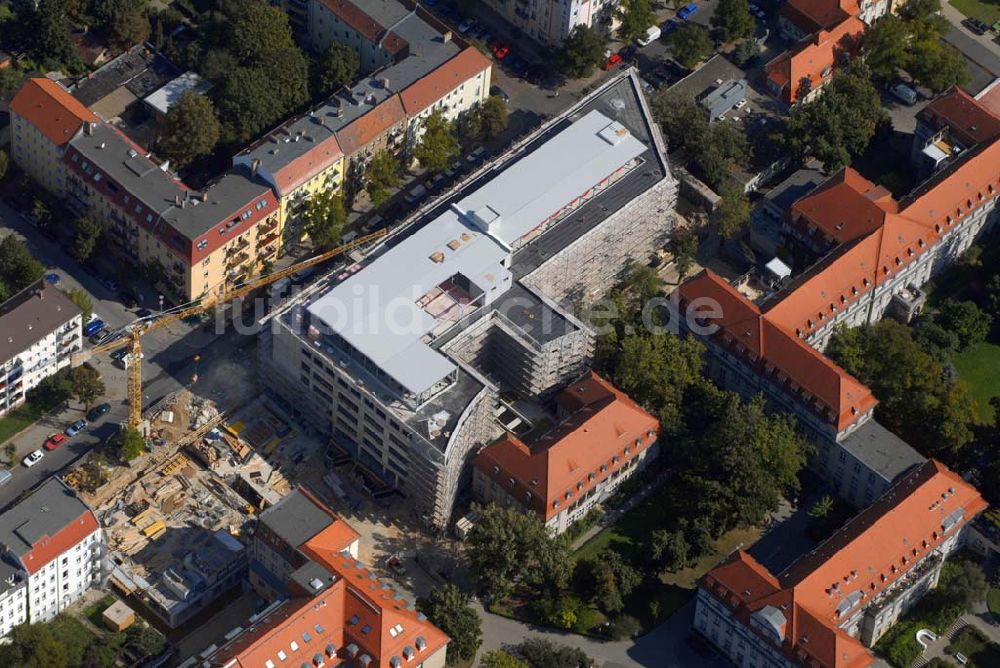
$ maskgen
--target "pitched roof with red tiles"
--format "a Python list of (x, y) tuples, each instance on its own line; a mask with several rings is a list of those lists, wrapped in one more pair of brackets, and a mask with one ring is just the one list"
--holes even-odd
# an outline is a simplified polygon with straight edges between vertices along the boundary
[(491, 68), (493, 63), (475, 47), (469, 46), (454, 57), (450, 59), (400, 92), (402, 104), (407, 114), (412, 117), (417, 115), (441, 99), (477, 74)]
[(795, 202), (791, 208), (791, 219), (794, 224), (804, 227), (803, 232), (810, 233), (810, 226), (818, 229), (830, 241), (837, 244), (845, 243), (872, 232), (883, 223), (886, 213), (895, 211), (895, 204), (888, 190), (865, 179), (853, 169), (842, 169), (811, 193)]
[(979, 104), (995, 115), (1000, 116), (1000, 76), (989, 85), (977, 94), (976, 99)]
[(95, 122), (99, 120), (91, 111), (73, 97), (58, 83), (46, 78), (31, 78), (24, 82), (11, 102), (10, 109), (39, 129), (50, 141), (58, 146), (62, 146), (68, 143), (85, 122)]
[(810, 34), (823, 30), (829, 30), (849, 17), (858, 15), (859, 11), (858, 3), (854, 0), (791, 0), (781, 9), (781, 15), (800, 29), (803, 33)]
[(340, 160), (343, 156), (340, 146), (335, 136), (330, 136), (307, 152), (282, 167), (273, 174), (279, 193), (286, 194), (293, 191)]
[(765, 65), (764, 77), (766, 81), (779, 91), (782, 99), (789, 104), (797, 102), (802, 92), (803, 82), (808, 81), (809, 90), (816, 89), (831, 78), (840, 50), (847, 48), (853, 48), (858, 37), (864, 33), (865, 25), (860, 19), (850, 16), (830, 30), (820, 30), (794, 49), (783, 53)]
[(367, 146), (381, 135), (387, 132), (394, 126), (403, 123), (407, 118), (398, 94), (392, 95), (385, 100), (335, 133), (345, 156), (350, 156)]
[(994, 140), (1000, 136), (1000, 112), (992, 110), (988, 107), (989, 99), (977, 101), (960, 88), (954, 87), (944, 94), (931, 101), (919, 114), (920, 119), (938, 128), (948, 126), (952, 134), (965, 144), (976, 144)]
[(866, 386), (810, 346), (792, 331), (787, 330), (712, 271), (706, 270), (679, 286), (682, 313), (689, 314), (701, 324), (718, 326), (713, 338), (721, 346), (744, 358), (747, 364), (761, 374), (770, 376), (774, 382), (820, 417), (834, 425), (839, 432), (871, 410), (878, 403)]
[(395, 57), (409, 47), (407, 41), (371, 16), (361, 7), (350, 0), (321, 0), (321, 4), (347, 25), (363, 36), (367, 41), (380, 44), (381, 48)]
[(474, 460), (474, 466), (487, 476), (496, 477), (506, 486), (512, 477), (516, 482), (510, 493), (548, 520), (560, 512), (562, 506), (570, 504), (610, 476), (629, 460), (654, 442), (659, 428), (659, 422), (623, 393), (593, 371), (565, 388), (557, 400), (563, 408), (572, 411), (566, 419), (529, 446), (510, 433), (483, 449)]
[(701, 586), (735, 609), (737, 617), (751, 629), (750, 616), (770, 606), (784, 618), (782, 652), (801, 663), (836, 668), (858, 668), (870, 665), (871, 657), (861, 643), (838, 628), (862, 606), (868, 604), (910, 572), (918, 560), (938, 547), (987, 506), (978, 492), (943, 465), (931, 459), (912, 471), (883, 496), (808, 555), (793, 564), (777, 578), (747, 554), (739, 550), (701, 579)]

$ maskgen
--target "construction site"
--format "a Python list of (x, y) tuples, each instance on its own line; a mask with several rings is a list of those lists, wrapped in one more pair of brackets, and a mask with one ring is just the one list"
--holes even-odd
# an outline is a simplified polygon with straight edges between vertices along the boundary
[(286, 477), (313, 455), (321, 456), (319, 443), (297, 431), (266, 399), (257, 398), (229, 410), (220, 410), (213, 402), (183, 390), (169, 395), (146, 411), (148, 453), (130, 463), (104, 472), (105, 483), (95, 488), (87, 483), (94, 467), (82, 464), (65, 476), (66, 482), (77, 489), (85, 503), (93, 509), (105, 530), (113, 562), (110, 583), (125, 597), (141, 604), (169, 630), (182, 626), (219, 597), (242, 584), (249, 557), (243, 539), (254, 516), (290, 492), (294, 484)]

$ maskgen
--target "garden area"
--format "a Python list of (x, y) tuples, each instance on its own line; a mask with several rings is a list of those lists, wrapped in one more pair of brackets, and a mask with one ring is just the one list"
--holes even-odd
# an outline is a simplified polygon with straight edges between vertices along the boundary
[(981, 20), (990, 25), (1000, 20), (1000, 4), (986, 0), (948, 0), (952, 6), (967, 17)]
[(988, 668), (1000, 665), (1000, 646), (992, 642), (979, 630), (970, 626), (966, 626), (955, 635), (948, 647), (947, 652), (953, 656), (960, 654), (965, 657), (969, 665), (981, 668)]
[(916, 632), (921, 629), (929, 629), (939, 635), (943, 634), (956, 620), (976, 603), (983, 600), (987, 593), (986, 579), (978, 563), (964, 555), (957, 555), (943, 565), (937, 588), (929, 592), (886, 633), (875, 645), (875, 652), (897, 668), (908, 668), (922, 654), (922, 649), (916, 638)]
[(42, 380), (37, 387), (28, 392), (27, 399), (23, 405), (0, 419), (0, 443), (4, 443), (40, 419), (45, 415), (67, 401), (70, 397), (72, 389), (69, 379), (68, 369)]

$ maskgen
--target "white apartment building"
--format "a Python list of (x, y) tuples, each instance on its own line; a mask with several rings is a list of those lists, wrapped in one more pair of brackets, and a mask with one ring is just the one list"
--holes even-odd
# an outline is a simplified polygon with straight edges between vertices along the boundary
[[(27, 601), (27, 621), (31, 623), (48, 621), (72, 604), (102, 579), (105, 548), (102, 530), (93, 513), (60, 478), (52, 478), (25, 499), (0, 516), (0, 557), (24, 576)], [(14, 612), (20, 609), (19, 601), (14, 602)]]
[(0, 305), (0, 417), (25, 402), (27, 393), (43, 379), (70, 364), (71, 354), (81, 349), (82, 327), (82, 311), (63, 293), (43, 280), (23, 290)]
[(616, 24), (614, 15), (620, 4), (620, 0), (484, 0), (484, 4), (488, 5), (512, 24), (539, 43), (553, 46), (560, 45), (578, 25), (588, 26), (603, 32), (610, 32)]
[(24, 573), (0, 559), (0, 637), (6, 636), (14, 627), (27, 621), (28, 610), (27, 595), (27, 587)]

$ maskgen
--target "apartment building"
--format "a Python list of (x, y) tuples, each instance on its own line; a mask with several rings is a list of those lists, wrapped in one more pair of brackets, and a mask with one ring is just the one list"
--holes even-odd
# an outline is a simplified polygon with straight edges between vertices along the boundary
[(388, 583), (382, 582), (356, 558), (358, 534), (303, 487), (297, 489), (259, 517), (252, 550), (266, 561), (254, 561), (253, 572), (264, 575), (256, 582), (273, 581), (281, 585), (280, 594), (268, 586), (258, 590), (272, 604), (253, 617), (249, 625), (229, 632), (219, 647), (213, 646), (185, 665), (225, 668), (247, 666), (303, 665), (318, 668), (327, 665), (356, 665), (371, 668), (400, 668), (404, 665), (443, 668), (449, 638)]
[(779, 55), (764, 66), (764, 83), (770, 93), (789, 105), (809, 102), (817, 96), (825, 85), (830, 82), (837, 67), (842, 64), (846, 56), (858, 46), (866, 24), (856, 16), (849, 15), (828, 28), (818, 30), (801, 39), (795, 47)]
[(0, 516), (0, 560), (17, 569), (24, 579), (27, 599), (27, 621), (31, 623), (48, 621), (71, 605), (103, 579), (105, 550), (103, 533), (93, 513), (60, 478), (51, 478), (23, 500)]
[(662, 143), (633, 74), (625, 72), (460, 185), (432, 211), (419, 213), (349, 271), (337, 270), (274, 315), (261, 343), (261, 369), (280, 404), (331, 437), (330, 460), (357, 462), (375, 495), (399, 491), (411, 499), (415, 512), (431, 525), (447, 527), (457, 493), (472, 481), (469, 461), (477, 448), (495, 440), (503, 431), (495, 416), (502, 390), (530, 399), (550, 396), (586, 370), (593, 350), (593, 333), (559, 304), (606, 290), (632, 260), (645, 260), (670, 230), (677, 186), (664, 161)]
[(556, 398), (557, 412), (555, 424), (528, 444), (511, 432), (481, 450), (473, 460), (474, 472), (473, 492), (478, 501), (506, 506), (513, 505), (537, 516), (555, 534), (561, 534), (614, 492), (621, 483), (643, 467), (657, 455), (658, 421), (607, 381), (592, 371), (565, 388)]
[(28, 591), (25, 573), (4, 559), (0, 559), (0, 638), (4, 637), (16, 626), (28, 621)]
[(830, 668), (860, 668), (873, 664), (869, 650), (920, 598), (937, 584), (943, 562), (962, 544), (966, 525), (988, 506), (977, 491), (955, 473), (936, 461), (927, 461), (899, 481), (893, 488), (818, 547), (776, 576), (741, 549), (701, 578), (697, 595), (694, 628), (720, 649), (736, 666), (826, 666)]
[[(80, 105), (66, 90), (43, 78), (28, 79), (15, 97), (14, 106), (22, 110), (12, 131), (16, 146), (24, 146), (55, 118), (70, 119), (59, 132), (67, 141), (60, 143), (47, 139), (49, 147), (25, 159), (26, 168), (32, 175), (58, 172), (52, 192), (66, 198), (67, 206), (78, 215), (91, 215), (102, 224), (111, 248), (133, 263), (152, 269), (160, 276), (159, 287), (174, 298), (185, 302), (223, 289), (246, 278), (263, 263), (277, 259), (281, 242), (280, 208), (273, 189), (251, 170), (236, 166), (200, 192), (192, 189), (164, 169), (148, 152), (115, 127), (98, 119), (73, 113)], [(55, 160), (40, 172), (36, 160)], [(44, 94), (44, 104), (33, 103)], [(15, 161), (21, 159), (15, 149)]]
[(484, 3), (503, 17), (512, 25), (519, 29), (536, 41), (547, 46), (559, 46), (577, 26), (585, 26), (593, 28), (603, 33), (610, 33), (616, 24), (615, 13), (621, 4), (620, 0), (484, 0)]
[[(871, 419), (877, 401), (869, 389), (821, 354), (836, 327), (876, 322), (888, 314), (907, 319), (920, 307), (921, 287), (938, 271), (956, 261), (983, 231), (995, 223), (1000, 164), (1000, 121), (962, 92), (953, 90), (931, 105), (914, 140), (921, 161), (948, 148), (948, 157), (937, 162), (931, 174), (908, 195), (898, 200), (848, 167), (793, 204), (783, 224), (784, 243), (817, 255), (815, 263), (780, 290), (754, 302), (709, 270), (684, 283), (677, 291), (682, 314), (681, 327), (690, 334), (692, 323), (714, 325), (714, 332), (697, 334), (709, 349), (708, 373), (723, 386), (747, 395), (763, 392), (774, 405), (795, 414), (803, 431), (819, 444), (819, 469), (847, 500), (862, 506), (876, 496), (879, 489), (916, 460), (916, 455), (873, 432), (851, 437)], [(972, 114), (987, 126), (988, 133), (960, 136)], [(862, 465), (855, 473), (843, 469), (847, 462)], [(888, 459), (875, 451), (880, 448), (894, 452)], [(696, 300), (705, 297), (718, 308)]]
[(782, 7), (779, 16), (779, 33), (785, 40), (797, 42), (822, 31), (831, 31), (839, 24), (851, 17), (856, 17), (866, 25), (871, 25), (880, 18), (891, 11), (895, 11), (894, 3), (890, 0), (799, 0), (791, 0)]
[(72, 353), (80, 350), (82, 345), (82, 312), (63, 292), (41, 280), (16, 294), (0, 305), (0, 417), (24, 403), (27, 393), (42, 380), (69, 365)]

